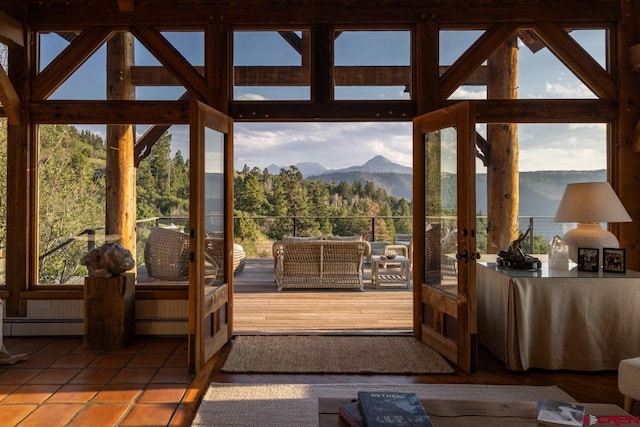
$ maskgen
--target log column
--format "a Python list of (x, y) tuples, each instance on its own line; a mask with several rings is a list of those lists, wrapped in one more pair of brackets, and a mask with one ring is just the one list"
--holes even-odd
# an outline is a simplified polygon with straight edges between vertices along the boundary
[[(119, 242), (126, 248), (130, 250), (134, 259), (136, 259), (136, 231), (135, 227), (136, 215), (136, 176), (134, 164), (134, 142), (133, 125), (107, 125), (106, 181), (106, 234), (116, 234), (120, 236)], [(107, 100), (133, 100), (135, 96), (135, 88), (131, 82), (130, 70), (134, 62), (134, 38), (130, 33), (118, 32), (107, 42)]]
[[(491, 153), (488, 159), (487, 172), (487, 213), (488, 219), (487, 242), (487, 253), (496, 253), (518, 237), (519, 233), (518, 217), (519, 189), (518, 160), (519, 156), (518, 143), (518, 129), (516, 124), (504, 123), (500, 124), (487, 124), (487, 139), (491, 147)], [(517, 99), (518, 56), (517, 38), (514, 36), (497, 49), (488, 59), (488, 74), (487, 99)]]

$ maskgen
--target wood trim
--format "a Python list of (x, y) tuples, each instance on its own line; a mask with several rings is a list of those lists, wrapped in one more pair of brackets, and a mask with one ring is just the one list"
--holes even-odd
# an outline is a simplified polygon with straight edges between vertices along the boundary
[(438, 311), (446, 314), (454, 318), (458, 318), (458, 297), (442, 291), (437, 288), (426, 285), (422, 287), (421, 302), (429, 305)]
[(517, 30), (517, 24), (505, 24), (503, 25), (497, 25), (489, 29), (459, 57), (446, 72), (441, 77), (440, 94), (439, 92), (440, 100), (446, 100), (475, 70), (479, 68), (484, 61), (503, 43)]
[(117, 0), (117, 4), (119, 12), (133, 12), (135, 9), (135, 5), (134, 0)]
[(164, 66), (168, 68), (175, 77), (195, 96), (201, 100), (206, 100), (208, 92), (207, 82), (205, 80), (172, 44), (157, 30), (153, 28), (141, 26), (142, 27), (132, 27), (130, 30), (136, 37)]
[(457, 365), (458, 363), (458, 353), (457, 346), (455, 342), (447, 338), (425, 325), (422, 325), (422, 342), (431, 347), (450, 361)]
[(545, 22), (534, 25), (533, 29), (557, 57), (562, 62), (600, 98), (611, 99), (616, 99), (616, 83), (609, 73), (605, 70), (559, 25), (554, 23)]
[(31, 95), (33, 100), (39, 100), (46, 99), (93, 54), (100, 46), (106, 42), (111, 35), (113, 30), (112, 28), (102, 26), (87, 29), (83, 31), (38, 75), (34, 79), (32, 83), (32, 90)]

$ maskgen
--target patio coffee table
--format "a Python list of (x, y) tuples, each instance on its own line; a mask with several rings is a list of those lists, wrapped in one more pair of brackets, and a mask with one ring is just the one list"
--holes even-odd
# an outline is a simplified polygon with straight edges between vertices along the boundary
[[(377, 289), (381, 287), (382, 284), (399, 284), (406, 285), (407, 290), (411, 288), (410, 259), (404, 256), (397, 256), (392, 259), (388, 259), (383, 255), (379, 256), (371, 256), (372, 281)], [(386, 269), (382, 273), (380, 270), (381, 267), (386, 267), (386, 264), (399, 264), (399, 271), (396, 272), (392, 272)]]

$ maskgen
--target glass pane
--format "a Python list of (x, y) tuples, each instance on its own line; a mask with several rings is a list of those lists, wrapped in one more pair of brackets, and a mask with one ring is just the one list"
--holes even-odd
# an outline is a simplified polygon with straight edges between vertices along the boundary
[(355, 99), (381, 100), (396, 99), (410, 99), (411, 67), (411, 31), (337, 31), (334, 43), (334, 98), (338, 100)]
[(79, 263), (82, 256), (95, 245), (99, 246), (104, 243), (105, 197), (105, 177), (106, 153), (103, 139), (99, 136), (86, 131), (79, 131), (75, 126), (65, 125), (40, 126), (39, 171), (39, 284), (83, 284), (88, 270)]
[(224, 160), (225, 134), (205, 127), (205, 216), (204, 220), (206, 235), (205, 262), (205, 284), (210, 285), (217, 285), (225, 283), (224, 268), (225, 263), (224, 236)]
[(309, 31), (295, 30), (284, 31), (234, 31), (233, 46), (233, 99), (254, 101), (265, 100), (310, 100), (310, 81)]
[(457, 245), (457, 130), (452, 127), (424, 134), (424, 140), (426, 151), (426, 175), (425, 192), (426, 229), (425, 258), (424, 262), (426, 283), (432, 286), (436, 286), (447, 292), (455, 294), (457, 290), (457, 263), (456, 259)]

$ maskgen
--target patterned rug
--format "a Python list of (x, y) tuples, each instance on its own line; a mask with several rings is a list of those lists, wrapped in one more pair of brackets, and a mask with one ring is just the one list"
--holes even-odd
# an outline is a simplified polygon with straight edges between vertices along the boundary
[(456, 372), (443, 357), (412, 337), (402, 336), (306, 336), (294, 335), (282, 336), (268, 335), (266, 336), (240, 336), (236, 337), (222, 370), (223, 372), (244, 373), (305, 373), (322, 374), (326, 373), (343, 374), (418, 374), (451, 373)]

